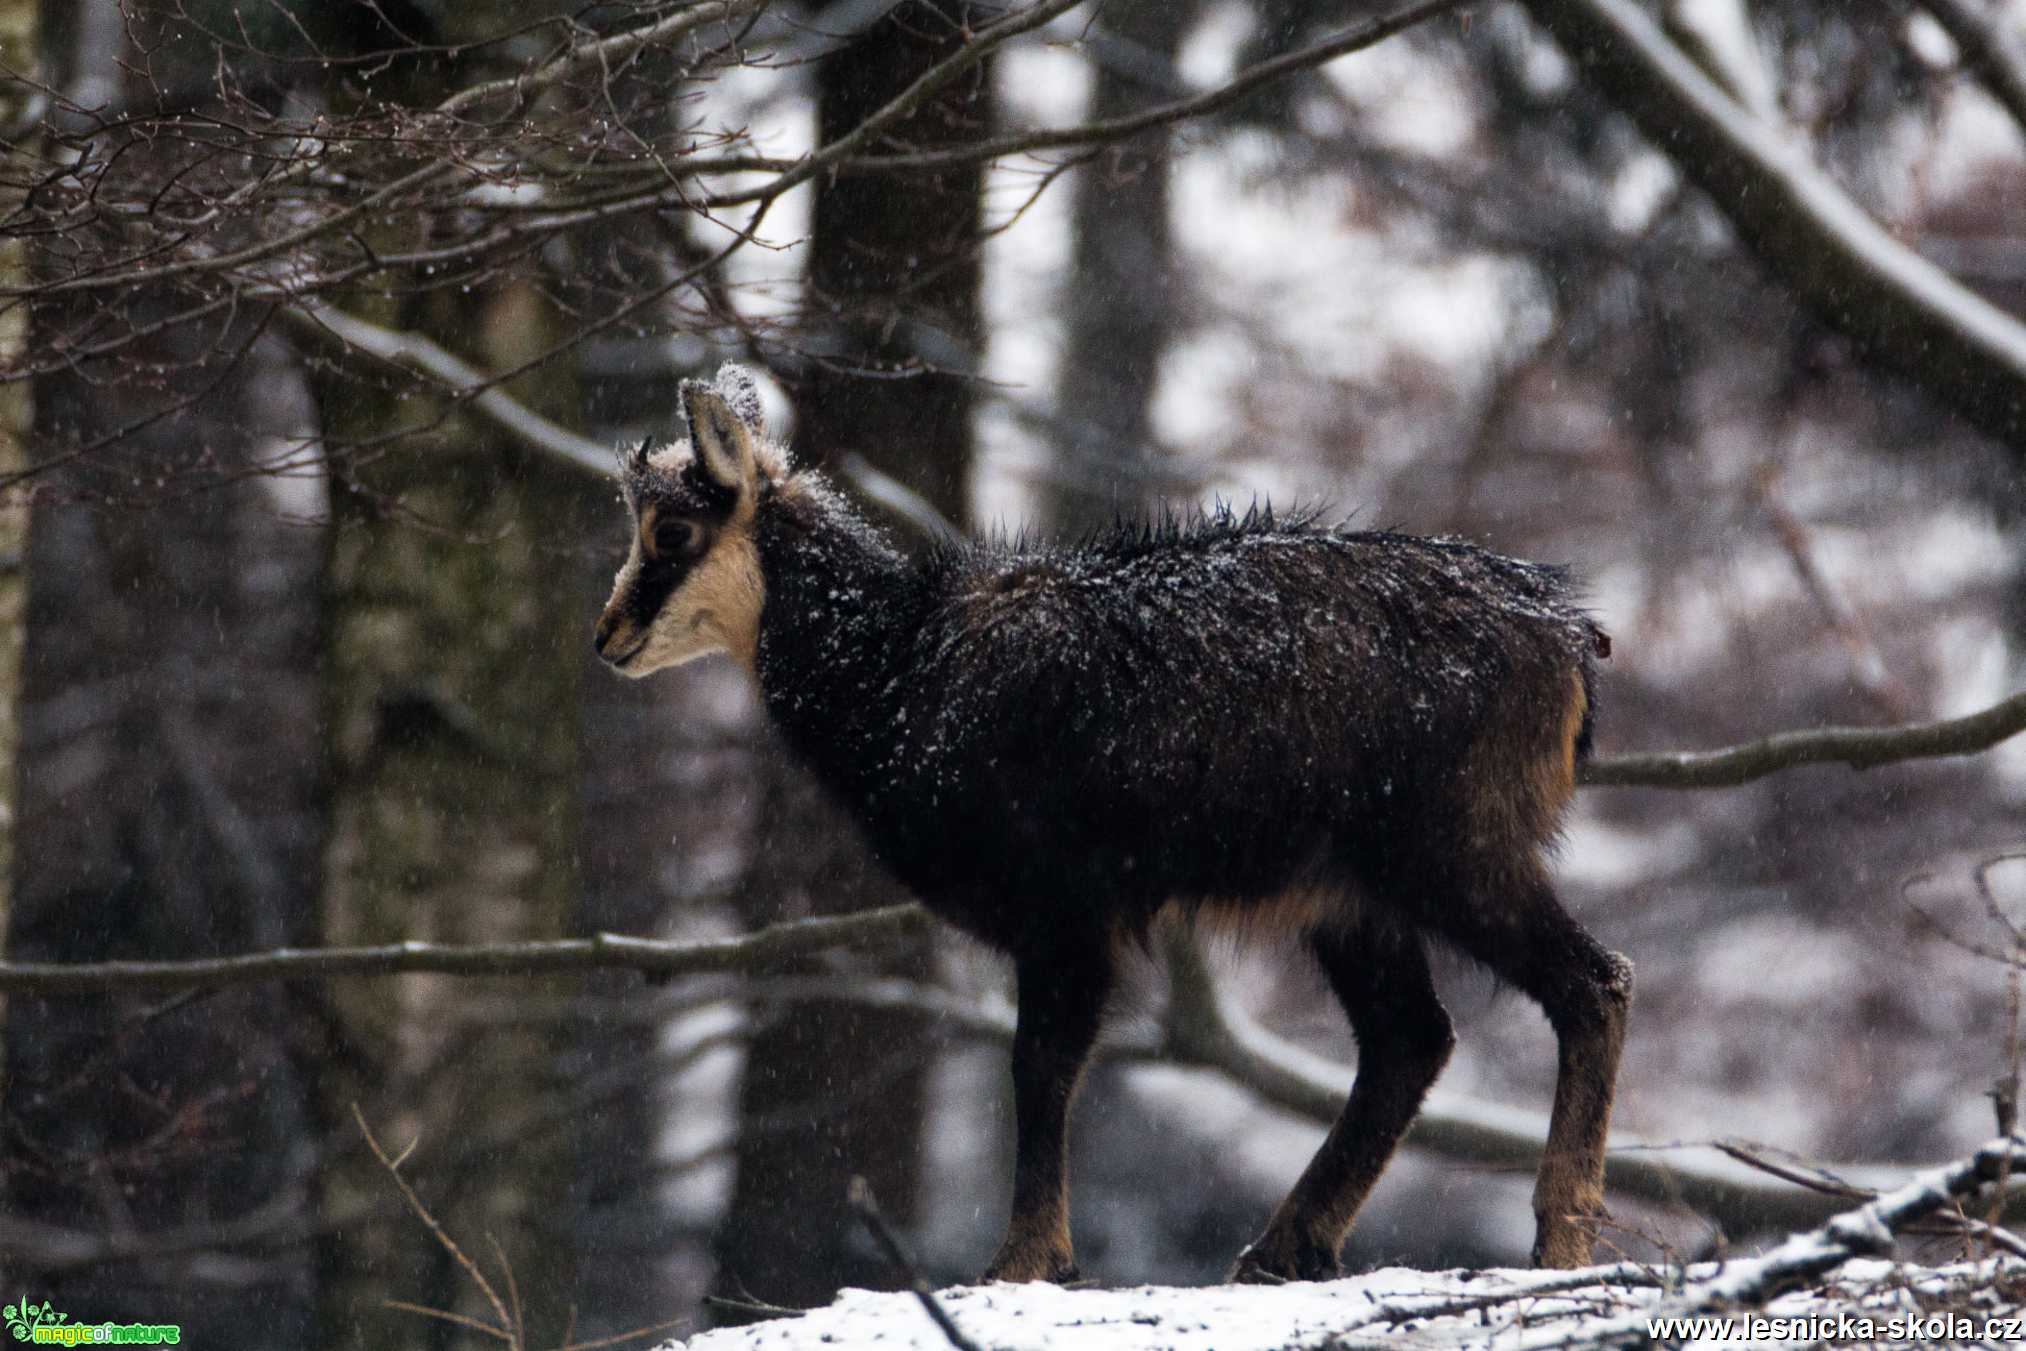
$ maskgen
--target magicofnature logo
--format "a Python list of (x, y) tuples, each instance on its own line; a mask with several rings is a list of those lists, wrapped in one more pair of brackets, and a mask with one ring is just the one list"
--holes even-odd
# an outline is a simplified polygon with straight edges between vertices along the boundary
[(0, 1314), (17, 1341), (29, 1341), (38, 1327), (46, 1325), (60, 1325), (68, 1322), (68, 1316), (55, 1311), (52, 1304), (46, 1301), (38, 1307), (24, 1297), (19, 1303), (9, 1303)]
[(137, 1323), (72, 1323), (67, 1314), (58, 1312), (49, 1300), (37, 1305), (25, 1297), (0, 1311), (0, 1317), (16, 1341), (65, 1346), (122, 1344), (135, 1345), (180, 1345), (180, 1325), (157, 1325)]

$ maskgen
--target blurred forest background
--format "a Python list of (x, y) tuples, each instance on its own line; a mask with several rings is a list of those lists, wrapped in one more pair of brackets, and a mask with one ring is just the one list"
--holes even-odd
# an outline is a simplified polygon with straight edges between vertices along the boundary
[[(718, 659), (629, 685), (591, 659), (589, 628), (625, 542), (609, 447), (675, 434), (674, 382), (735, 358), (760, 369), (782, 435), (918, 542), (940, 527), (1079, 533), (1150, 504), (1271, 499), (1575, 565), (1617, 646), (1603, 694), (1601, 753), (1714, 747), (1827, 724), (1883, 728), (1977, 714), (2020, 687), (2026, 589), (2026, 7), (2013, 0), (1547, 0), (1372, 5), (1359, 0), (902, 0), (0, 0), (0, 725), (10, 962), (172, 959), (405, 940), (471, 944), (612, 932), (692, 941), (903, 901), (771, 741), (739, 673)], [(8, 995), (0, 1067), (0, 1287), (88, 1320), (178, 1322), (204, 1346), (474, 1346), (487, 1336), (385, 1302), (495, 1317), (368, 1148), (354, 1107), (447, 1232), (492, 1274), (511, 1268), (532, 1346), (738, 1314), (725, 1300), (807, 1306), (845, 1285), (894, 1283), (843, 1202), (861, 1173), (941, 1282), (976, 1276), (1006, 1214), (1008, 973), (948, 933), (888, 924), (882, 942), (649, 982), (623, 969), (477, 977), (425, 973)], [(1801, 767), (1711, 787), (1588, 787), (1559, 871), (1571, 908), (1640, 970), (1616, 1125), (1628, 1135), (1855, 1165), (1935, 1162), (1991, 1134), (1993, 1084), (2016, 1073), (2021, 829), (2026, 743), (1967, 757)], [(1081, 1265), (1105, 1283), (1217, 1280), (1314, 1148), (1322, 1123), (1267, 1077), (1161, 1061), (1181, 993), (1150, 960), (1079, 1111), (1074, 1166)], [(1352, 1238), (1351, 1265), (1523, 1262), (1532, 1164), (1439, 1122), (1393, 1165)], [(1433, 1114), (1454, 1123), (1545, 1113), (1555, 1053), (1541, 1016), (1458, 967), (1442, 974), (1462, 1039)], [(1209, 952), (1234, 1015), (1347, 1067), (1356, 1054), (1332, 1000), (1289, 951)], [(1634, 1256), (1720, 1251), (1781, 1216), (1659, 1184), (1615, 1197), (1610, 1242)]]

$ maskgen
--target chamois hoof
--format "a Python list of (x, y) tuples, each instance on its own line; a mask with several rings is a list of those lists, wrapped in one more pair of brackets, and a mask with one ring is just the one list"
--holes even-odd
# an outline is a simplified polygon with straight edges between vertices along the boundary
[(1000, 1281), (1015, 1283), (1042, 1282), (1064, 1286), (1082, 1281), (1081, 1273), (1073, 1262), (1050, 1256), (1029, 1257), (1016, 1254), (1006, 1254), (996, 1258), (981, 1277), (981, 1283)]
[(1336, 1254), (1312, 1243), (1276, 1243), (1269, 1246), (1264, 1239), (1242, 1251), (1229, 1277), (1229, 1284), (1273, 1285), (1301, 1281), (1328, 1281), (1342, 1278), (1344, 1272)]
[(1544, 1217), (1537, 1224), (1536, 1237), (1530, 1256), (1532, 1267), (1544, 1269), (1578, 1269), (1594, 1264), (1593, 1249), (1600, 1221), (1608, 1217), (1600, 1205), (1594, 1215), (1580, 1215)]
[(1536, 1269), (1562, 1270), (1580, 1269), (1594, 1264), (1593, 1245), (1589, 1234), (1577, 1235), (1561, 1235), (1551, 1239), (1544, 1237), (1537, 1239), (1530, 1256), (1531, 1264)]

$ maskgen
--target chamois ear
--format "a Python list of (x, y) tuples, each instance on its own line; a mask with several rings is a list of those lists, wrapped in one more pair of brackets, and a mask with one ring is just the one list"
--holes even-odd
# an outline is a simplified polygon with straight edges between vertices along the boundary
[(738, 364), (726, 363), (719, 368), (714, 383), (717, 390), (724, 398), (734, 414), (751, 432), (755, 440), (764, 439), (765, 431), (762, 405), (758, 387), (750, 371)]
[(739, 416), (718, 385), (686, 380), (681, 384), (681, 399), (698, 470), (707, 481), (731, 493), (740, 494), (753, 488), (756, 477), (756, 430)]

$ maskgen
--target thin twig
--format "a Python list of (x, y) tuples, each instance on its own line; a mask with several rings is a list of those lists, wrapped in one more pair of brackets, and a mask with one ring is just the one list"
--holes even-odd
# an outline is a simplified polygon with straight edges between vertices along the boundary
[(775, 1304), (758, 1298), (734, 1275), (727, 1278), (737, 1295), (706, 1294), (702, 1301), (705, 1305), (770, 1319), (779, 1318), (800, 1317), (810, 1312), (810, 1309)]
[[(2001, 1250), (2016, 1257), (2026, 1257), (2026, 1240), (2009, 1230), (1993, 1222), (1978, 1219), (1962, 1214), (1946, 1213), (1940, 1218), (1943, 1224), (1982, 1240), (1988, 1257), (1992, 1250)], [(2002, 1197), (2005, 1182), (2002, 1178), (1993, 1186), (1994, 1198)], [(1994, 1199), (1994, 1206), (1999, 1202)]]
[[(507, 1307), (483, 1273), (446, 1232), (400, 1173), (398, 1167), (387, 1155), (370, 1128), (361, 1109), (355, 1103), (350, 1106), (353, 1117), (369, 1148), (399, 1190), (410, 1209), (430, 1231), (438, 1243), (469, 1276), (493, 1309), (499, 1320), (497, 1327), (487, 1329), (518, 1351), (522, 1342), (521, 1331), (510, 1315)], [(437, 1316), (456, 1321), (466, 1321), (459, 1316), (436, 1311)], [(471, 1326), (485, 1328), (485, 1324), (473, 1322)]]
[(575, 47), (533, 70), (468, 87), (437, 106), (439, 114), (457, 115), (496, 95), (514, 94), (516, 108), (524, 106), (532, 96), (584, 71), (627, 60), (651, 46), (664, 45), (706, 24), (731, 21), (763, 8), (768, 0), (708, 0), (648, 24)]
[(1911, 718), (1915, 700), (1905, 684), (1893, 676), (1868, 622), (1852, 603), (1834, 585), (1822, 569), (1807, 525), (1777, 496), (1778, 466), (1770, 463), (1755, 476), (1753, 490), (1801, 582), (1831, 630), (1851, 657), (1859, 687), (1885, 717), (1902, 722)]
[(393, 1310), (412, 1314), (468, 1328), (485, 1334), (497, 1340), (507, 1340), (507, 1335), (493, 1325), (475, 1317), (399, 1299), (387, 1299), (382, 1302), (382, 1307)]
[(848, 1201), (888, 1260), (906, 1279), (912, 1292), (949, 1342), (960, 1351), (981, 1351), (980, 1347), (965, 1335), (935, 1296), (934, 1291), (906, 1251), (899, 1238), (880, 1212), (870, 1186), (864, 1176), (854, 1176), (848, 1185)]
[(1826, 1195), (1856, 1200), (1869, 1200), (1877, 1195), (1876, 1190), (1853, 1185), (1836, 1178), (1822, 1170), (1809, 1171), (1776, 1163), (1736, 1142), (1719, 1140), (1713, 1146), (1725, 1155), (1776, 1178)]

